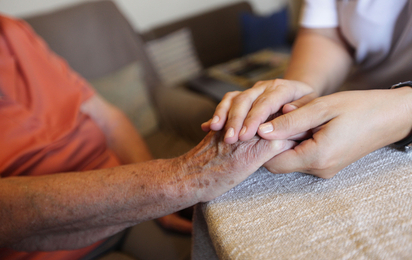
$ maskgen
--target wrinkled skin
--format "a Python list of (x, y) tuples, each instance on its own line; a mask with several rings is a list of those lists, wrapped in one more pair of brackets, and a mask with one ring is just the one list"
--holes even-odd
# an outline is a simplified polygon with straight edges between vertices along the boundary
[[(2, 221), (0, 228), (0, 246), (26, 251), (41, 250), (63, 250), (80, 248), (93, 243), (143, 221), (161, 217), (202, 202), (208, 201), (221, 195), (238, 184), (276, 155), (292, 147), (294, 142), (281, 140), (271, 141), (255, 137), (247, 141), (230, 144), (225, 143), (221, 132), (210, 132), (200, 144), (186, 154), (177, 158), (154, 160), (99, 170), (64, 173), (32, 177), (12, 177), (0, 179), (0, 217)], [(176, 227), (175, 215), (160, 220), (170, 228)], [(191, 227), (185, 224), (187, 232)]]
[(208, 201), (222, 194), (237, 185), (254, 172), (266, 162), (276, 155), (294, 146), (295, 141), (279, 140), (264, 140), (256, 136), (246, 141), (229, 144), (223, 142), (223, 133), (211, 131), (200, 144), (181, 158), (185, 163), (185, 167), (187, 172), (196, 176), (195, 181), (191, 185), (198, 188), (197, 195), (200, 201)]

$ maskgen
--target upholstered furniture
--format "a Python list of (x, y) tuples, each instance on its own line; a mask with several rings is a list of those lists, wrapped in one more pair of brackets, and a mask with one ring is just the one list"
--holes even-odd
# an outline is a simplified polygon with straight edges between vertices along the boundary
[(57, 54), (66, 59), (72, 68), (92, 83), (100, 94), (126, 112), (145, 137), (155, 157), (169, 157), (181, 154), (188, 150), (203, 138), (204, 134), (200, 128), (200, 124), (212, 116), (216, 103), (206, 97), (188, 90), (181, 86), (165, 87), (147, 52), (147, 46), (152, 40), (160, 39), (168, 34), (184, 28), (193, 36), (194, 49), (199, 59), (201, 69), (241, 55), (241, 39), (237, 16), (242, 11), (252, 12), (249, 4), (242, 2), (154, 29), (142, 36), (132, 28), (113, 2), (105, 0), (84, 3), (42, 15), (26, 18), (26, 20)]
[(194, 245), (193, 260), (208, 259), (380, 259), (409, 259), (412, 254), (412, 223), (411, 219), (412, 199), (412, 154), (397, 150), (391, 147), (385, 147), (368, 155), (344, 169), (331, 179), (323, 179), (301, 173), (273, 174), (262, 168), (236, 187), (212, 201), (197, 206), (194, 219)]

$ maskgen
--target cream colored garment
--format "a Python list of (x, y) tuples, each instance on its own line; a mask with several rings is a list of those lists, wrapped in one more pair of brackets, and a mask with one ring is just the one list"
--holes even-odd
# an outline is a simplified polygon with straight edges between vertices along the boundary
[(406, 259), (412, 257), (412, 153), (406, 153), (386, 147), (372, 153), (347, 167), (331, 179), (326, 180), (299, 173), (294, 173), (283, 175), (274, 175), (262, 168), (236, 187), (215, 200), (197, 207), (194, 222), (195, 226), (193, 259), (233, 259)]
[(324, 28), (339, 27), (343, 37), (354, 50), (354, 57), (356, 61), (357, 68), (356, 72), (344, 86), (343, 90), (362, 89), (385, 89), (399, 82), (412, 80), (412, 0), (398, 0), (394, 1), (378, 0), (305, 0), (305, 6), (302, 17), (301, 26), (309, 28)]

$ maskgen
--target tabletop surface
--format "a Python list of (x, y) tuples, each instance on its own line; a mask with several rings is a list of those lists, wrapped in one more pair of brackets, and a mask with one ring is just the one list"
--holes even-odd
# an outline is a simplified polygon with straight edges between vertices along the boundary
[(371, 259), (406, 258), (412, 256), (412, 154), (385, 147), (370, 154), (345, 168), (331, 179), (327, 180), (300, 173), (277, 175), (269, 173), (266, 169), (261, 168), (238, 186), (214, 200), (197, 206), (194, 219), (194, 242), (193, 259), (355, 259)]

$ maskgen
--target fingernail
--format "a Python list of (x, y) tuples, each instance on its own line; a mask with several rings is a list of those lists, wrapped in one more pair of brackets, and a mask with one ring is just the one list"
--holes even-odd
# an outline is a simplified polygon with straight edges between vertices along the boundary
[(234, 136), (234, 129), (233, 128), (229, 128), (227, 132), (226, 133), (225, 138), (229, 138)]
[(289, 106), (293, 108), (293, 110), (297, 109), (298, 107), (297, 106), (292, 104), (288, 104)]
[(241, 136), (246, 133), (247, 128), (244, 126), (243, 127), (240, 132), (239, 135), (240, 136)]
[(220, 118), (218, 116), (214, 116), (211, 122), (211, 124), (214, 124), (218, 122)]
[(265, 133), (269, 133), (273, 131), (274, 129), (273, 130), (273, 125), (270, 123), (264, 123), (266, 124), (262, 124), (259, 128), (259, 129), (261, 132), (267, 134)]

